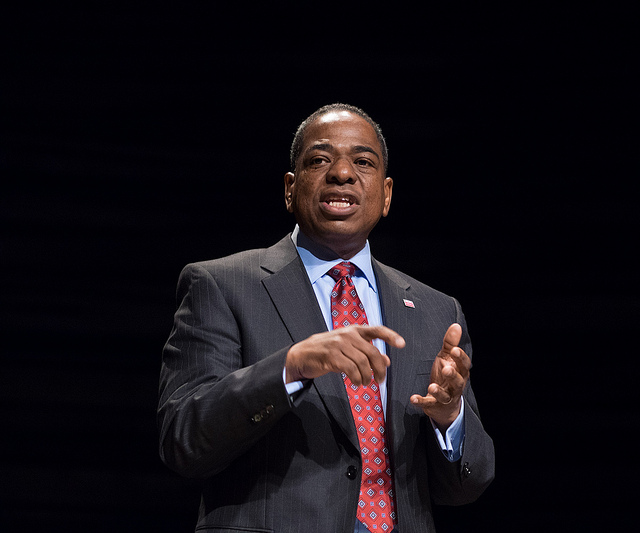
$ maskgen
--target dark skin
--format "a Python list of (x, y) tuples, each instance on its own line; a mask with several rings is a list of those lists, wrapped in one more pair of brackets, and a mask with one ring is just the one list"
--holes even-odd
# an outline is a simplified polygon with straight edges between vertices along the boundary
[[(392, 198), (393, 180), (385, 175), (380, 144), (373, 128), (366, 120), (348, 111), (333, 111), (320, 116), (305, 131), (303, 148), (294, 172), (285, 174), (285, 200), (288, 211), (294, 214), (304, 236), (310, 240), (317, 256), (329, 259), (350, 259), (364, 247), (369, 234), (381, 217), (387, 216)], [(313, 335), (291, 347), (286, 360), (286, 382), (319, 377), (330, 372), (345, 372), (356, 386), (370, 382), (372, 369), (377, 383), (384, 380), (390, 359), (376, 349), (370, 341), (377, 338), (396, 348), (403, 348), (406, 342), (399, 334), (385, 326), (351, 326)], [(443, 432), (460, 413), (462, 393), (469, 378), (470, 359), (459, 346), (462, 331), (458, 324), (452, 324), (445, 335), (442, 348), (433, 365), (427, 396), (413, 395), (410, 401), (424, 411)]]

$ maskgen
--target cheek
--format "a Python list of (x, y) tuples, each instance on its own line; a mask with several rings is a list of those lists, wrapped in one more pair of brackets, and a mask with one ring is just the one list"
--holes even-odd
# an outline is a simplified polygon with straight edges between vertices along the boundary
[(308, 205), (314, 202), (316, 197), (316, 188), (307, 180), (300, 180), (296, 185), (296, 187), (293, 192), (294, 201), (299, 205)]
[(297, 190), (293, 191), (292, 204), (292, 208), (294, 213), (299, 213), (305, 216), (309, 216), (313, 209), (315, 203), (314, 198), (311, 192), (306, 190), (304, 187), (298, 187)]

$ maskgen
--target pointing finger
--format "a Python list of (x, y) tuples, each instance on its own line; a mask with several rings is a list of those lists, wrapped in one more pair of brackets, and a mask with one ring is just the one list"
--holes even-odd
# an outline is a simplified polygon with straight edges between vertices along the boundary
[(361, 328), (361, 334), (367, 341), (371, 341), (375, 339), (380, 339), (392, 346), (396, 348), (404, 348), (406, 342), (403, 337), (393, 330), (385, 326), (365, 326)]

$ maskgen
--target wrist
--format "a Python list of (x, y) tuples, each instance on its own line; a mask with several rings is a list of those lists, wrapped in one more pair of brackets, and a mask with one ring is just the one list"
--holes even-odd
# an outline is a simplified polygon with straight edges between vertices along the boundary
[(460, 414), (461, 410), (461, 398), (458, 398), (456, 402), (452, 402), (451, 405), (446, 406), (454, 408), (449, 410), (445, 413), (439, 413), (430, 417), (433, 422), (438, 429), (444, 434), (449, 428), (457, 418)]
[(285, 384), (287, 384), (305, 379), (306, 379), (298, 369), (294, 363), (295, 359), (295, 353), (296, 345), (294, 344), (289, 350), (286, 357), (285, 364)]

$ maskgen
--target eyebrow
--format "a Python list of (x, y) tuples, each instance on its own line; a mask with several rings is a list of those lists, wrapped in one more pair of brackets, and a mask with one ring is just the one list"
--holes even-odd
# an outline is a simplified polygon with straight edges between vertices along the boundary
[[(371, 153), (375, 155), (380, 160), (380, 155), (376, 150), (369, 146), (363, 145), (356, 145), (352, 147), (351, 152), (352, 154), (359, 153)], [(334, 146), (329, 143), (315, 143), (309, 147), (306, 151), (306, 154), (314, 150), (318, 150), (332, 152), (334, 151)]]

